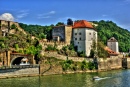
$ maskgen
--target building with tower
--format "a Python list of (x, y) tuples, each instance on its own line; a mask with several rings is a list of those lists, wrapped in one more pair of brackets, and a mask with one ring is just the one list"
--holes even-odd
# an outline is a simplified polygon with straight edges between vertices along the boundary
[(90, 56), (90, 54), (92, 47), (94, 41), (97, 42), (97, 32), (91, 24), (92, 23), (87, 22), (89, 21), (83, 20), (78, 21), (74, 22), (73, 29), (73, 38), (74, 46), (76, 46), (78, 52), (84, 52), (86, 56)]
[(109, 48), (117, 53), (119, 53), (119, 49), (118, 42), (114, 37), (112, 37), (107, 41), (107, 45)]

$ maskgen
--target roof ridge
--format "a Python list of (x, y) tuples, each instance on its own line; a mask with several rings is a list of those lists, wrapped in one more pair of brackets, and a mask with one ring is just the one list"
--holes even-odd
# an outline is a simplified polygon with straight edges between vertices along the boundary
[(92, 27), (91, 23), (87, 22), (89, 21), (83, 20), (79, 20), (81, 21), (76, 21), (74, 24), (73, 28), (92, 28), (93, 30), (93, 25)]

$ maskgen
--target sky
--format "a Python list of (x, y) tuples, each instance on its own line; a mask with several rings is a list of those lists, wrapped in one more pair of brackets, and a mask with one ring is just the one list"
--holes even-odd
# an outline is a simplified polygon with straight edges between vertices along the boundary
[(62, 22), (67, 23), (67, 19), (70, 18), (74, 21), (77, 20), (97, 21), (103, 20), (108, 21), (112, 21), (118, 25), (119, 26), (130, 31), (130, 0), (0, 0), (0, 19), (13, 21), (26, 24), (48, 25), (55, 24), (58, 22)]

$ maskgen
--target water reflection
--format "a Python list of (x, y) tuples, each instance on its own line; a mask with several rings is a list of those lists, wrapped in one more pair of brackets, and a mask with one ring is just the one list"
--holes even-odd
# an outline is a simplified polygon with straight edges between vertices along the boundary
[[(17, 78), (1, 79), (0, 80), (0, 87), (130, 87), (130, 70), (116, 70), (114, 71), (105, 72), (95, 73), (86, 73), (74, 74), (58, 75), (43, 76), (39, 77), (29, 77)], [(104, 79), (96, 81), (95, 81), (91, 78), (93, 78), (93, 76), (98, 76), (103, 78), (106, 77), (111, 77), (109, 78)]]

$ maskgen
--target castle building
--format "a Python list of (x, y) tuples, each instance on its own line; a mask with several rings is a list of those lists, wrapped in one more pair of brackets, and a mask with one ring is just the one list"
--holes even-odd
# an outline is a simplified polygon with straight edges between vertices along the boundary
[(63, 25), (59, 26), (54, 26), (52, 30), (52, 37), (53, 41), (62, 41), (68, 44), (68, 46), (71, 42), (72, 34), (72, 26), (66, 25)]
[(74, 46), (76, 46), (78, 52), (82, 52), (83, 51), (84, 52), (86, 56), (90, 56), (90, 52), (92, 48), (93, 42), (93, 41), (97, 42), (97, 32), (91, 24), (92, 23), (90, 23), (85, 20), (80, 20), (82, 21), (78, 21), (74, 22), (73, 29), (73, 38)]
[(119, 53), (118, 41), (113, 37), (112, 37), (107, 41), (107, 45), (109, 48), (117, 53)]
[(16, 24), (14, 25), (18, 26), (18, 23), (16, 22), (3, 20), (0, 20), (0, 36), (6, 36), (6, 35), (9, 31), (11, 29), (11, 25)]
[(8, 33), (13, 34), (15, 34), (15, 32), (11, 32), (14, 30), (10, 28), (12, 27), (10, 26), (14, 25), (21, 31), (25, 34), (27, 33), (21, 28), (17, 22), (9, 21), (4, 20), (0, 20), (0, 37), (6, 36)]

